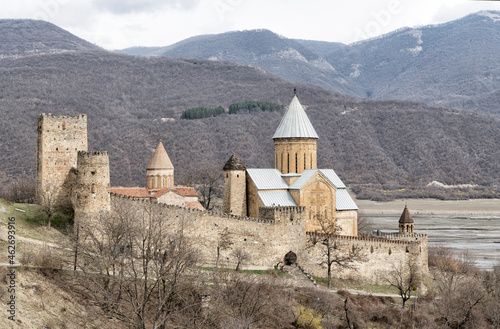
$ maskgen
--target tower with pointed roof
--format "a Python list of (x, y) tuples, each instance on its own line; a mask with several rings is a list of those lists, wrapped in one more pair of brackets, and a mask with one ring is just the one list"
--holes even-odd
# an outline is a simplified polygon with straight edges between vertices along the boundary
[(410, 233), (410, 234), (414, 233), (414, 222), (408, 209), (407, 205), (405, 205), (405, 207), (401, 216), (399, 220), (399, 232), (402, 233)]
[(147, 167), (147, 189), (151, 189), (174, 188), (174, 167), (171, 162), (167, 153), (160, 138), (159, 143)]
[(295, 94), (273, 137), (275, 148), (275, 168), (279, 170), (282, 174), (299, 174), (308, 169), (317, 169), (317, 141), (319, 137), (306, 114), (296, 95)]
[(224, 177), (223, 190), (223, 212), (226, 213), (241, 216), (247, 216), (246, 180), (246, 168), (243, 163), (237, 155), (234, 152), (223, 168)]

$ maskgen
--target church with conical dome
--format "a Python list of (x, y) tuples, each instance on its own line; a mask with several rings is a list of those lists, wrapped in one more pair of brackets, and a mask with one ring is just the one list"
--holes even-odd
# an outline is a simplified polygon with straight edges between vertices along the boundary
[(345, 185), (333, 169), (317, 169), (317, 141), (319, 137), (304, 110), (297, 96), (295, 94), (292, 100), (273, 136), (275, 149), (274, 160), (275, 164), (274, 168), (246, 168), (241, 159), (234, 153), (224, 167), (224, 178), (223, 211), (229, 214), (258, 218), (260, 207), (274, 207), (301, 206), (305, 207), (306, 232), (321, 231), (320, 221), (328, 220), (336, 222), (339, 235), (357, 236), (357, 215), (358, 207), (349, 194)]
[(203, 205), (199, 202), (197, 193), (194, 187), (174, 186), (174, 167), (164, 147), (161, 138), (146, 168), (146, 188), (142, 187), (114, 187), (110, 188), (110, 192), (116, 195), (126, 196), (141, 199), (148, 199), (160, 203), (200, 210), (204, 210)]

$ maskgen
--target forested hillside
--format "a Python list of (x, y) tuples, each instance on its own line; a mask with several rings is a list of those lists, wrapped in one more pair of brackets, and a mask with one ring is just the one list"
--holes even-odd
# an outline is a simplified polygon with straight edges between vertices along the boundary
[(393, 99), (422, 101), (439, 106), (469, 109), (500, 116), (500, 98), (498, 94), (500, 83), (500, 70), (497, 64), (500, 59), (500, 12), (484, 11), (444, 24), (414, 28), (404, 28), (382, 36), (348, 45), (332, 42), (289, 39), (266, 30), (232, 32), (215, 35), (196, 36), (166, 47), (125, 49), (121, 52), (137, 55), (210, 59), (220, 61), (228, 61), (258, 67), (292, 81), (317, 85), (327, 89), (357, 97), (372, 99)]
[(334, 168), (347, 183), (383, 183), (424, 184), (436, 180), (449, 184), (457, 183), (498, 184), (500, 175), (500, 120), (471, 112), (429, 107), (422, 103), (387, 101), (360, 101), (316, 87), (291, 83), (252, 67), (209, 61), (160, 58), (147, 59), (101, 52), (81, 52), (0, 59), (0, 110), (4, 124), (0, 132), (0, 170), (11, 177), (25, 172), (34, 176), (36, 145), (36, 118), (39, 113), (66, 114), (88, 113), (89, 146), (93, 150), (108, 150), (110, 155), (112, 185), (144, 185), (145, 169), (159, 138), (163, 139), (165, 146), (176, 169), (176, 179), (182, 178), (188, 171), (212, 164), (221, 167), (233, 152), (237, 152), (247, 167), (273, 167), (273, 134), (282, 116), (283, 111), (241, 113), (237, 115), (223, 114), (217, 117), (195, 120), (180, 120), (181, 112), (189, 108), (225, 106), (242, 101), (265, 101), (287, 106), (296, 86), (298, 95), (320, 137), (318, 147), (319, 167)]

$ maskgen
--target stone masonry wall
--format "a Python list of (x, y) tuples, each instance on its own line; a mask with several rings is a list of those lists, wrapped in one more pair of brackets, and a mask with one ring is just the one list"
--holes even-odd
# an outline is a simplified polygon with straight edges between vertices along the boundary
[(87, 115), (65, 116), (54, 116), (50, 114), (42, 114), (38, 116), (37, 137), (37, 166), (36, 189), (36, 197), (37, 203), (45, 205), (49, 203), (53, 206), (60, 206), (71, 207), (71, 192), (74, 182), (70, 173), (71, 169), (77, 167), (77, 151), (87, 151)]
[(246, 186), (246, 170), (224, 170), (223, 203), (223, 212), (240, 216), (247, 216), (247, 209)]
[[(170, 225), (172, 230), (177, 230), (182, 226), (185, 233), (197, 247), (202, 258), (206, 264), (211, 265), (215, 264), (217, 243), (221, 233), (227, 228), (230, 233), (233, 244), (229, 250), (222, 251), (220, 260), (232, 265), (236, 259), (231, 255), (233, 250), (242, 249), (252, 257), (248, 264), (271, 267), (282, 261), (286, 253), (291, 250), (295, 252), (304, 249), (304, 244), (306, 240), (304, 223), (300, 217), (301, 211), (300, 207), (291, 207), (277, 208), (274, 212), (273, 219), (261, 219), (231, 215), (223, 213), (204, 211), (163, 204), (155, 203), (148, 200), (123, 197), (111, 194), (111, 207), (134, 207), (139, 210), (144, 207), (152, 207), (151, 211), (161, 215), (166, 225)], [(293, 216), (293, 220), (288, 219)]]
[[(280, 263), (287, 252), (292, 251), (298, 256), (298, 262), (308, 273), (326, 278), (326, 267), (320, 264), (324, 259), (324, 247), (321, 242), (324, 235), (312, 233), (305, 233), (305, 223), (302, 217), (305, 211), (303, 207), (260, 207), (260, 219), (207, 211), (203, 211), (156, 203), (146, 200), (119, 196), (111, 194), (112, 208), (119, 206), (140, 208), (151, 207), (151, 211), (163, 217), (165, 225), (170, 225), (172, 231), (177, 230), (182, 226), (185, 233), (197, 247), (205, 264), (211, 265), (215, 263), (217, 243), (221, 233), (227, 228), (230, 233), (233, 244), (230, 249), (222, 251), (220, 261), (226, 266), (232, 266), (235, 260), (231, 253), (237, 249), (242, 249), (251, 255), (250, 265), (271, 267)], [(420, 234), (407, 235), (378, 238), (361, 238), (337, 235), (336, 244), (339, 252), (346, 252), (354, 247), (359, 248), (363, 256), (360, 262), (356, 263), (356, 270), (348, 270), (334, 269), (334, 277), (358, 279), (370, 283), (385, 284), (393, 267), (401, 263), (406, 264), (410, 260), (417, 263), (420, 268), (427, 272), (427, 236)]]
[(109, 211), (110, 207), (110, 199), (109, 190), (110, 186), (109, 157), (107, 151), (93, 152), (79, 151), (77, 162), (76, 184), (74, 188), (73, 199), (73, 205), (75, 213), (75, 218), (78, 218), (80, 214), (93, 214), (105, 211)]
[[(409, 261), (416, 264), (422, 271), (427, 272), (427, 236), (422, 234), (413, 234), (410, 236), (401, 236), (400, 240), (381, 238), (361, 238), (346, 236), (338, 236), (335, 238), (336, 252), (343, 253), (354, 248), (359, 248), (361, 257), (359, 262), (354, 263), (355, 269), (338, 268), (333, 265), (332, 271), (334, 277), (360, 280), (374, 284), (387, 284), (387, 280), (390, 276), (394, 266), (407, 265)], [(299, 256), (298, 261), (310, 274), (321, 277), (326, 277), (327, 273), (327, 268), (325, 264), (320, 265), (322, 261), (326, 260), (325, 252), (326, 248), (322, 243), (326, 236), (321, 234), (307, 233), (307, 247)]]

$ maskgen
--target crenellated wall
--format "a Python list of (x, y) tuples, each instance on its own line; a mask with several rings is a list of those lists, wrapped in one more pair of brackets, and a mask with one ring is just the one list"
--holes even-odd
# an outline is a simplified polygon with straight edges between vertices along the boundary
[(276, 209), (274, 218), (267, 219), (246, 217), (211, 211), (203, 211), (171, 205), (155, 203), (147, 200), (111, 194), (111, 209), (118, 207), (136, 208), (138, 215), (142, 207), (149, 207), (156, 214), (162, 216), (166, 225), (171, 225), (172, 230), (177, 229), (182, 225), (185, 232), (196, 245), (205, 263), (210, 264), (215, 264), (217, 242), (221, 233), (227, 228), (231, 235), (232, 246), (230, 250), (226, 250), (221, 253), (221, 260), (234, 264), (234, 258), (231, 254), (233, 250), (240, 248), (246, 251), (251, 257), (250, 264), (255, 265), (271, 267), (282, 261), (286, 253), (291, 250), (295, 252), (304, 248), (305, 238), (304, 224), (300, 217), (296, 217), (292, 220), (285, 218), (291, 211), (298, 216), (300, 211), (289, 209)]
[[(311, 274), (322, 277), (326, 277), (326, 267), (320, 265), (324, 258), (324, 247), (321, 242), (325, 236), (318, 233), (305, 233), (304, 207), (263, 207), (259, 209), (260, 218), (245, 217), (210, 211), (203, 211), (176, 206), (155, 203), (148, 200), (138, 199), (111, 194), (112, 208), (119, 207), (136, 208), (138, 214), (141, 207), (150, 207), (150, 211), (160, 216), (173, 230), (183, 226), (185, 232), (197, 247), (205, 263), (210, 264), (215, 263), (217, 243), (221, 233), (227, 228), (230, 233), (233, 244), (230, 250), (221, 251), (221, 260), (231, 265), (235, 260), (231, 253), (240, 247), (251, 255), (250, 265), (271, 267), (281, 262), (287, 252), (292, 251), (297, 254), (299, 263)], [(427, 272), (427, 236), (419, 234), (399, 236), (386, 236), (378, 238), (361, 238), (349, 236), (336, 236), (335, 242), (340, 252), (346, 252), (354, 247), (359, 249), (363, 257), (356, 265), (356, 270), (334, 270), (335, 277), (359, 279), (371, 283), (385, 283), (393, 265), (406, 262), (410, 259), (418, 264), (423, 270)]]
[[(410, 235), (390, 236), (365, 238), (350, 236), (335, 236), (333, 240), (335, 244), (336, 248), (334, 252), (340, 255), (345, 255), (354, 248), (360, 256), (358, 260), (352, 264), (355, 269), (343, 268), (333, 266), (333, 272), (335, 277), (350, 279), (356, 279), (375, 284), (387, 284), (387, 280), (390, 276), (394, 266), (407, 265), (409, 261), (416, 264), (421, 271), (428, 272), (427, 261), (427, 235), (421, 234), (412, 234)], [(327, 236), (323, 234), (317, 233), (307, 233), (307, 247), (300, 256), (301, 263), (305, 269), (310, 273), (317, 276), (325, 277), (327, 269), (326, 264), (321, 264), (325, 258), (326, 248), (323, 242)]]

